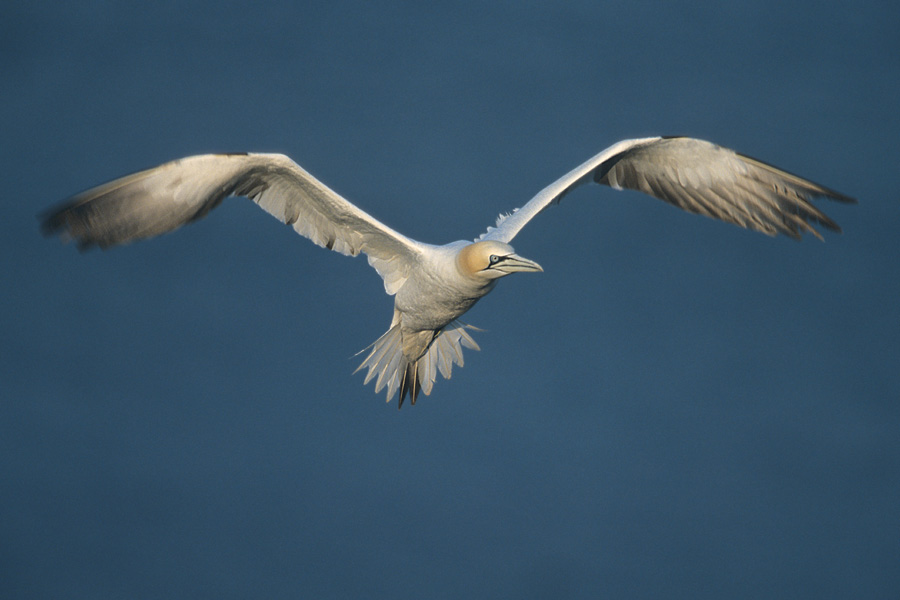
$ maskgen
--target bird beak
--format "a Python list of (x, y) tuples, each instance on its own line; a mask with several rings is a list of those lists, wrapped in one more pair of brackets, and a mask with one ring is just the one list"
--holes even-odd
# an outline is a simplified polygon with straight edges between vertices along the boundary
[(542, 268), (538, 263), (524, 258), (515, 254), (505, 256), (503, 260), (493, 267), (493, 268), (505, 273), (522, 272), (543, 272)]

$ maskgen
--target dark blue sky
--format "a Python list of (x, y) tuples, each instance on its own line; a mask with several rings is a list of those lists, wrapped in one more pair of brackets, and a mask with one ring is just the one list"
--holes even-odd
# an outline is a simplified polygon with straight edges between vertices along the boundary
[[(897, 245), (900, 111), (900, 7), (889, 2), (494, 3), (216, 3), (27, 2), (0, 8), (0, 121), (6, 197), (0, 242), (3, 265), (0, 457), (0, 596), (7, 598), (498, 598), (897, 598), (900, 591), (900, 272)], [(621, 138), (677, 133), (710, 139), (860, 198), (859, 206), (821, 204), (845, 232), (796, 244), (685, 214), (643, 196), (596, 187), (577, 191), (529, 225), (515, 241), (516, 251), (543, 264), (545, 274), (509, 277), (468, 315), (482, 349), (429, 396), (399, 412), (352, 373), (364, 348), (389, 326), (392, 302), (365, 261), (322, 251), (244, 200), (230, 200), (205, 221), (163, 238), (107, 252), (80, 253), (39, 235), (35, 214), (85, 187), (180, 156), (215, 151), (283, 151), (343, 195), (403, 233), (433, 244), (469, 238), (586, 158)]]

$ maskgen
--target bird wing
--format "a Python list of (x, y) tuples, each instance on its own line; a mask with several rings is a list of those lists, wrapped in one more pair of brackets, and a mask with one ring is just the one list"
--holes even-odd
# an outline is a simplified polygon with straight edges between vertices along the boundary
[(74, 239), (82, 249), (97, 245), (104, 248), (166, 233), (203, 217), (229, 196), (245, 196), (319, 246), (347, 255), (367, 254), (370, 263), (383, 278), (387, 293), (394, 294), (407, 279), (411, 266), (416, 263), (424, 245), (395, 231), (352, 204), (316, 179), (284, 154), (204, 154), (185, 158), (115, 180), (77, 195), (42, 216), (42, 228), (46, 235), (58, 234), (67, 239)]
[(638, 190), (692, 213), (700, 214), (771, 235), (782, 233), (798, 240), (804, 231), (822, 237), (809, 223), (814, 222), (830, 230), (840, 231), (839, 226), (810, 203), (810, 198), (823, 197), (842, 202), (855, 203), (854, 199), (760, 161), (706, 141), (684, 137), (653, 137), (621, 141), (604, 150), (544, 189), (520, 209), (499, 218), (496, 227), (491, 228), (479, 238), (508, 242), (534, 217), (574, 188), (586, 183), (596, 182), (618, 189)]

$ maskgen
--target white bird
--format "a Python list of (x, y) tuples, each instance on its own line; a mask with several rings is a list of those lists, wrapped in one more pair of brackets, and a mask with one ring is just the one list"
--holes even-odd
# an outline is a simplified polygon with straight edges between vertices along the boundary
[(509, 243), (532, 218), (580, 184), (592, 182), (644, 192), (689, 212), (701, 214), (774, 236), (780, 233), (799, 239), (804, 232), (822, 239), (811, 223), (839, 233), (840, 227), (808, 201), (815, 196), (855, 204), (854, 199), (764, 163), (706, 141), (683, 137), (653, 137), (621, 141), (597, 154), (538, 193), (521, 208), (498, 218), (497, 223), (473, 242), (459, 241), (440, 246), (419, 242), (393, 230), (329, 189), (285, 155), (253, 153), (200, 155), (184, 158), (101, 185), (75, 196), (41, 216), (43, 232), (75, 240), (82, 249), (96, 245), (104, 248), (169, 232), (202, 217), (230, 196), (245, 196), (319, 246), (351, 256), (364, 252), (384, 283), (385, 291), (396, 298), (390, 329), (373, 343), (359, 369), (368, 368), (365, 384), (376, 378), (375, 393), (387, 386), (387, 402), (398, 391), (398, 408), (408, 394), (414, 405), (420, 391), (430, 395), (438, 371), (449, 379), (453, 364), (463, 365), (462, 347), (479, 349), (459, 318), (493, 288), (499, 279), (512, 273), (542, 271), (541, 265), (517, 255)]

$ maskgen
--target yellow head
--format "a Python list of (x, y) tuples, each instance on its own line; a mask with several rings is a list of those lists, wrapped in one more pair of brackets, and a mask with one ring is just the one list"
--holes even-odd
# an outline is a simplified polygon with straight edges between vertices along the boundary
[(516, 272), (538, 272), (544, 270), (535, 262), (518, 256), (510, 245), (502, 242), (488, 240), (467, 245), (460, 250), (457, 260), (460, 271), (469, 277), (495, 279)]

